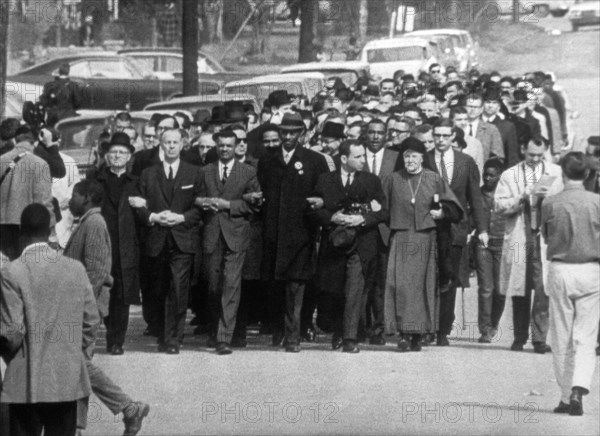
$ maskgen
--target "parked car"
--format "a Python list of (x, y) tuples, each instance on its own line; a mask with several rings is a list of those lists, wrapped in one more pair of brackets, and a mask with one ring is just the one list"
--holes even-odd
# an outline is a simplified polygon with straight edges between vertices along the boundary
[[(139, 63), (143, 64), (146, 69), (152, 72), (159, 77), (167, 79), (171, 78), (182, 78), (183, 70), (183, 51), (179, 48), (160, 48), (144, 47), (142, 48), (132, 48), (120, 50), (116, 53), (135, 59)], [(220, 62), (210, 55), (202, 51), (198, 51), (198, 72), (201, 79), (212, 80), (227, 81), (250, 78), (250, 74), (244, 73), (232, 72), (225, 69)]]
[(579, 28), (583, 26), (594, 25), (600, 24), (600, 1), (596, 0), (578, 0), (576, 4), (571, 7), (568, 13), (568, 18), (571, 23), (573, 31), (578, 31)]
[(233, 81), (224, 85), (224, 93), (230, 95), (253, 95), (261, 104), (268, 97), (270, 93), (276, 90), (287, 90), (289, 94), (300, 95), (306, 95), (310, 100), (325, 87), (325, 75), (321, 73), (311, 72), (312, 73), (277, 74), (258, 76), (247, 80)]
[[(82, 109), (139, 110), (151, 103), (165, 100), (182, 93), (182, 81), (178, 79), (163, 80), (158, 77), (151, 72), (145, 70), (132, 59), (124, 56), (109, 52), (91, 52), (86, 54), (79, 54), (62, 57), (38, 64), (26, 69), (9, 78), (9, 80), (42, 85), (52, 80), (58, 73), (58, 69), (61, 64), (66, 63), (70, 64), (70, 76), (73, 81), (80, 84), (83, 92)], [(219, 92), (220, 86), (217, 81), (200, 80), (200, 94), (215, 94)]]
[(423, 38), (414, 38), (405, 36), (396, 38), (375, 40), (367, 43), (363, 48), (361, 54), (361, 60), (370, 64), (371, 73), (373, 76), (377, 75), (383, 78), (389, 78), (393, 77), (394, 72), (398, 70), (403, 70), (408, 74), (412, 74), (416, 77), (423, 71), (428, 71), (430, 65), (438, 62), (438, 58), (437, 54), (438, 50), (437, 45), (433, 42)]
[[(85, 113), (75, 117), (66, 118), (58, 122), (55, 127), (59, 134), (61, 139), (60, 151), (68, 155), (74, 159), (78, 167), (83, 173), (94, 164), (97, 158), (97, 153), (98, 139), (100, 135), (104, 130), (109, 129), (113, 121), (112, 117), (117, 114), (113, 111), (96, 111), (93, 113)], [(131, 113), (133, 125), (139, 133), (151, 116), (153, 112), (147, 112), (135, 111)]]
[(186, 110), (193, 114), (200, 109), (205, 109), (211, 111), (213, 107), (222, 104), (226, 101), (232, 101), (230, 100), (240, 101), (244, 104), (252, 104), (256, 113), (260, 113), (261, 108), (255, 96), (250, 94), (230, 95), (220, 93), (213, 95), (205, 95), (175, 98), (168, 101), (160, 102), (151, 104), (145, 107), (143, 111), (158, 112), (163, 112), (169, 110)]
[(416, 31), (406, 34), (406, 37), (412, 37), (427, 38), (443, 36), (452, 38), (455, 53), (459, 71), (464, 72), (478, 66), (479, 60), (478, 62), (477, 45), (469, 32), (464, 30), (444, 28), (445, 29), (438, 29), (422, 30)]
[[(561, 17), (565, 16), (570, 7), (577, 1), (575, 0), (519, 0), (519, 17), (525, 17), (531, 15), (543, 18), (550, 14), (554, 17)], [(494, 0), (489, 7), (497, 8), (498, 12), (502, 15), (512, 15), (514, 3), (513, 0)], [(490, 15), (494, 12), (490, 9), (489, 13)]]
[(300, 72), (319, 72), (324, 74), (326, 78), (333, 76), (340, 77), (343, 82), (348, 86), (353, 85), (359, 78), (363, 77), (369, 79), (370, 77), (370, 68), (369, 64), (361, 61), (341, 61), (339, 62), (314, 62), (298, 64), (286, 67), (281, 70), (281, 74), (294, 74)]

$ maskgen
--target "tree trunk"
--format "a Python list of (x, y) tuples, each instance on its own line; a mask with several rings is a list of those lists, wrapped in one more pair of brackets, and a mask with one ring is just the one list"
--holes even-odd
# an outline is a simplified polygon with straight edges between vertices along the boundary
[(7, 71), (8, 51), (8, 27), (10, 14), (2, 7), (0, 7), (0, 82), (3, 86), (0, 86), (0, 116), (4, 115), (5, 106), (6, 102), (5, 87)]
[(183, 61), (183, 94), (187, 96), (199, 95), (198, 82), (198, 69), (197, 65), (198, 59), (198, 33), (197, 4), (188, 0), (182, 3), (183, 11), (182, 29)]
[(359, 13), (359, 27), (358, 25), (359, 33), (358, 38), (361, 43), (366, 42), (368, 23), (368, 5), (367, 0), (360, 0)]
[(300, 7), (301, 28), (300, 29), (299, 56), (298, 63), (310, 62), (314, 60), (313, 46), (314, 32), (314, 21), (316, 1), (314, 0), (301, 0)]

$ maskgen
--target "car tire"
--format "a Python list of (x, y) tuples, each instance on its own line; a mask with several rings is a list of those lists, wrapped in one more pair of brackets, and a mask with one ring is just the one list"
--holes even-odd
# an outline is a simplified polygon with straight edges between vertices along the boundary
[(550, 11), (551, 15), (556, 18), (560, 18), (564, 17), (567, 13), (567, 10), (554, 10)]
[(572, 24), (572, 30), (573, 32), (577, 32), (579, 28), (579, 26), (577, 24), (573, 23)]

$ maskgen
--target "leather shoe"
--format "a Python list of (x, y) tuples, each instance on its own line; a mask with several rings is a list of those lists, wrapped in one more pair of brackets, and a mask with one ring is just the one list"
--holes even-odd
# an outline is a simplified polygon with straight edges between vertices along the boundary
[(332, 343), (331, 341), (332, 346), (332, 350), (336, 350), (342, 347), (343, 343), (343, 339), (340, 337), (334, 334), (332, 338)]
[(382, 336), (378, 335), (375, 335), (370, 337), (369, 342), (370, 345), (378, 345), (382, 346), (386, 344), (386, 342), (384, 338)]
[(414, 335), (411, 337), (410, 350), (413, 351), (418, 352), (422, 350), (421, 341), (421, 335)]
[(574, 416), (583, 416), (583, 405), (582, 396), (587, 393), (587, 390), (577, 386), (572, 388), (572, 393), (570, 397), (570, 406), (569, 415)]
[(360, 352), (360, 349), (356, 346), (354, 342), (348, 342), (343, 346), (342, 351), (342, 352), (347, 353), (356, 354)]
[(561, 401), (560, 401), (558, 406), (555, 408), (554, 408), (553, 412), (559, 414), (566, 414), (570, 413), (570, 404), (565, 403)]
[(166, 350), (166, 353), (170, 355), (175, 355), (179, 354), (179, 347), (175, 346), (168, 346)]
[(547, 344), (543, 343), (535, 343), (533, 344), (534, 348), (534, 352), (538, 354), (544, 354), (547, 352), (551, 352), (551, 349)]
[(408, 341), (405, 339), (407, 338), (401, 337), (398, 342), (397, 347), (400, 352), (404, 352), (408, 351), (410, 346)]
[(227, 355), (232, 354), (232, 350), (231, 349), (227, 343), (221, 342), (216, 347), (216, 353), (219, 355)]
[(302, 350), (301, 349), (300, 345), (296, 344), (288, 344), (285, 349), (286, 352), (297, 353), (298, 353)]
[(436, 343), (437, 346), (449, 346), (450, 344), (448, 340), (446, 335), (438, 334), (437, 340)]
[(119, 355), (123, 355), (124, 353), (123, 347), (120, 345), (113, 345), (111, 348), (110, 353), (111, 355), (115, 355), (115, 356)]
[(246, 348), (247, 346), (247, 340), (242, 338), (233, 338), (230, 345), (233, 348)]
[(524, 346), (525, 345), (520, 342), (513, 342), (510, 349), (513, 351), (523, 351), (524, 347)]
[(135, 414), (131, 417), (124, 417), (123, 421), (125, 425), (125, 429), (124, 436), (136, 436), (141, 429), (143, 420), (149, 413), (150, 407), (148, 404), (140, 402), (136, 402), (137, 410)]

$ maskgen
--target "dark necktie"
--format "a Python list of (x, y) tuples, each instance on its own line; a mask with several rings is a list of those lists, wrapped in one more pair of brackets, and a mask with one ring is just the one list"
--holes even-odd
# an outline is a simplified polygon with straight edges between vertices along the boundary
[[(531, 196), (530, 199), (531, 223), (530, 221), (531, 229), (536, 232), (539, 228), (538, 217), (539, 215), (538, 210), (539, 198), (536, 196)], [(532, 181), (533, 185), (537, 184), (538, 180), (536, 173), (537, 168), (533, 166), (532, 171)]]
[(374, 154), (373, 153), (372, 166), (372, 174), (377, 175), (378, 175), (377, 172), (376, 163), (377, 163), (376, 159), (376, 155)]
[(446, 166), (444, 158), (444, 152), (441, 152), (440, 163), (440, 169), (442, 177), (448, 184), (450, 184), (450, 180), (449, 180)]
[(173, 174), (173, 170), (172, 166), (169, 166), (169, 170), (168, 179), (169, 182), (172, 182), (174, 178)]
[(344, 186), (346, 190), (350, 187), (351, 183), (351, 175), (349, 172), (346, 176), (346, 178)]
[(473, 137), (474, 136), (473, 133), (473, 126), (470, 122), (469, 125), (469, 136)]
[(224, 165), (223, 170), (222, 183), (225, 184), (227, 180), (228, 176), (227, 171), (228, 171), (228, 167)]

